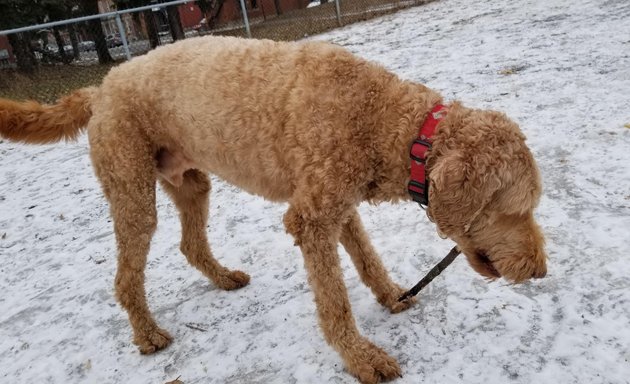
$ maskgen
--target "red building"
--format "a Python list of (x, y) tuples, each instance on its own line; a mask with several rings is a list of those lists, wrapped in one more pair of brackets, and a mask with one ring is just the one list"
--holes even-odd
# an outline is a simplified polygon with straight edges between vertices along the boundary
[[(204, 15), (194, 2), (183, 4), (179, 6), (180, 17), (182, 21), (183, 28), (186, 30), (197, 27), (202, 20), (212, 20), (215, 25), (242, 20), (240, 0), (225, 0), (220, 8), (211, 10), (208, 15)], [(245, 0), (245, 4), (250, 18), (263, 18), (272, 17), (278, 14), (275, 5), (276, 1), (279, 5), (282, 12), (288, 12), (293, 10), (305, 8), (309, 4), (310, 0), (275, 0)]]

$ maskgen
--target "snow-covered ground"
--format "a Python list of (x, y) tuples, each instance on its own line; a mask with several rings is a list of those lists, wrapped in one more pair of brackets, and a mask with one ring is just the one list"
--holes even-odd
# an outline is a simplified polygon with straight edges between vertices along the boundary
[[(467, 105), (502, 110), (519, 122), (539, 163), (544, 181), (544, 194), (537, 215), (547, 237), (549, 264), (548, 278), (516, 286), (502, 281), (486, 283), (460, 258), (422, 293), (419, 304), (402, 314), (389, 315), (363, 286), (345, 254), (341, 257), (359, 329), (401, 362), (404, 376), (399, 383), (630, 383), (630, 130), (623, 125), (630, 123), (630, 3), (626, 0), (444, 0), (324, 34), (315, 38), (340, 43), (359, 55), (381, 63), (404, 78), (422, 82)], [(149, 301), (159, 323), (176, 337), (170, 348), (151, 356), (141, 356), (133, 344), (126, 316), (114, 300), (115, 246), (108, 209), (90, 167), (84, 137), (77, 143), (40, 147), (0, 143), (0, 377), (8, 383), (161, 383), (179, 377), (185, 383), (354, 383), (337, 354), (327, 346), (318, 329), (312, 295), (307, 286), (301, 255), (281, 226), (284, 207), (253, 197), (215, 180), (209, 231), (215, 252), (225, 265), (251, 273), (251, 285), (232, 293), (218, 290), (187, 263), (178, 250), (179, 224), (175, 210), (162, 193), (159, 198), (160, 225), (154, 240), (147, 272)], [(361, 207), (364, 221), (395, 280), (410, 287), (453, 246), (438, 237), (421, 210), (412, 204)]]

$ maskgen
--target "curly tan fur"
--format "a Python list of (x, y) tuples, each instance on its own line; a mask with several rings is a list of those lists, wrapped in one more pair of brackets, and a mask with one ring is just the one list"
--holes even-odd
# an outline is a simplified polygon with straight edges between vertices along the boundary
[(56, 142), (63, 139), (68, 140), (75, 140), (85, 127), (91, 117), (90, 102), (92, 93), (96, 91), (96, 88), (83, 88), (59, 100), (56, 105), (42, 105), (36, 102), (29, 101), (25, 102), (17, 102), (5, 99), (0, 99), (0, 134), (9, 140), (34, 144), (43, 144)]
[[(366, 384), (399, 377), (401, 370), (395, 360), (361, 335), (356, 326), (344, 284), (337, 249), (339, 241), (349, 253), (363, 282), (370, 287), (379, 302), (395, 313), (408, 308), (413, 302), (396, 302), (403, 289), (392, 282), (369, 241), (355, 207), (361, 202), (409, 201), (406, 188), (410, 170), (409, 149), (422, 121), (442, 96), (422, 85), (403, 81), (381, 67), (354, 56), (339, 47), (322, 43), (281, 43), (230, 38), (203, 37), (168, 45), (113, 69), (98, 89), (81, 90), (51, 106), (0, 100), (0, 134), (10, 140), (41, 143), (74, 138), (87, 122), (92, 162), (110, 205), (118, 247), (117, 298), (128, 314), (141, 353), (151, 353), (167, 346), (172, 337), (157, 325), (147, 305), (144, 288), (144, 268), (151, 238), (156, 226), (155, 186), (158, 179), (179, 210), (182, 226), (181, 249), (188, 261), (222, 289), (237, 289), (249, 283), (249, 275), (228, 269), (215, 261), (206, 234), (210, 172), (247, 191), (275, 201), (289, 201), (283, 224), (302, 251), (325, 339), (340, 353), (348, 370)], [(543, 237), (532, 216), (541, 191), (538, 171), (518, 127), (501, 113), (467, 109), (456, 102), (439, 125), (427, 163), (431, 180), (430, 214), (441, 231), (456, 241), (478, 273), (491, 278), (502, 276), (515, 281), (544, 276), (546, 269)]]

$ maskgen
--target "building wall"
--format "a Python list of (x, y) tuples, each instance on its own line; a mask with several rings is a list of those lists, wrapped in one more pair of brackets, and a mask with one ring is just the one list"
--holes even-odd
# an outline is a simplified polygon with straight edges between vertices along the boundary
[[(130, 14), (123, 14), (121, 17), (127, 38), (131, 40), (135, 39), (139, 32), (136, 27)], [(119, 33), (118, 27), (114, 19), (107, 20), (103, 20), (102, 23), (103, 27), (103, 31), (105, 35), (118, 35)], [(113, 12), (117, 10), (116, 6), (112, 0), (98, 0), (99, 13)]]
[[(248, 15), (252, 17), (268, 17), (277, 15), (275, 5), (273, 0), (245, 0), (248, 11), (249, 9)], [(308, 4), (310, 0), (280, 0), (279, 2), (281, 10), (284, 12), (288, 12), (293, 10), (305, 8)]]
[[(250, 18), (267, 17), (272, 17), (277, 14), (274, 2), (274, 0), (245, 0), (245, 4)], [(238, 21), (242, 20), (240, 0), (225, 0), (218, 18), (214, 22), (217, 24)], [(184, 29), (188, 29), (197, 26), (204, 16), (198, 7), (192, 2), (180, 6), (180, 14)], [(310, 0), (279, 0), (281, 10), (284, 12), (305, 8), (308, 4)]]
[[(246, 6), (248, 10), (248, 16), (252, 18), (261, 17), (273, 17), (277, 15), (275, 4), (273, 0), (245, 0)], [(288, 12), (294, 10), (304, 8), (308, 5), (309, 1), (307, 0), (279, 0), (280, 9), (284, 12)], [(237, 1), (232, 2), (228, 2), (234, 6), (233, 14), (231, 15), (232, 19), (241, 19), (240, 10), (240, 6)]]
[[(113, 2), (110, 0), (98, 0), (99, 13), (105, 13), (115, 11), (116, 9)], [(118, 29), (114, 20), (107, 20), (102, 22), (103, 28), (104, 35), (108, 35), (117, 33)]]

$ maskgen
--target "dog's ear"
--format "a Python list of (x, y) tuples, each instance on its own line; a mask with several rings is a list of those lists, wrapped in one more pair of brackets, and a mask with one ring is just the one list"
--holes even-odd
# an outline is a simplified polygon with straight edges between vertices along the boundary
[(439, 157), (439, 158), (430, 170), (429, 176), (431, 184), (429, 190), (429, 213), (437, 225), (439, 230), (451, 238), (459, 236), (467, 232), (471, 224), (493, 197), (495, 193), (501, 186), (500, 179), (492, 173), (488, 166), (484, 162), (483, 156), (476, 156), (468, 159), (462, 151), (451, 151)]

